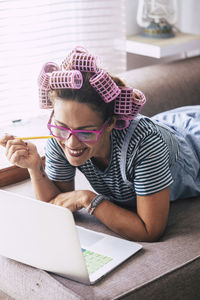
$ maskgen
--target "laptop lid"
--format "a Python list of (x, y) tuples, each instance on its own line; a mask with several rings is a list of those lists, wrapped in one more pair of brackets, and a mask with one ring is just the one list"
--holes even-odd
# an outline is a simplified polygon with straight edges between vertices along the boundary
[(7, 257), (32, 266), (52, 272), (57, 274), (83, 283), (90, 284), (89, 277), (81, 250), (80, 243), (72, 213), (68, 209), (6, 191), (0, 190), (0, 254)]
[[(143, 247), (139, 244), (105, 234), (95, 232), (75, 225), (73, 214), (68, 209), (7, 191), (0, 190), (0, 254), (7, 257), (32, 266), (87, 284), (93, 284)], [(108, 259), (108, 262), (99, 269), (88, 274), (90, 271), (83, 256), (85, 253), (96, 254), (101, 258)], [(95, 261), (92, 266), (95, 268)]]

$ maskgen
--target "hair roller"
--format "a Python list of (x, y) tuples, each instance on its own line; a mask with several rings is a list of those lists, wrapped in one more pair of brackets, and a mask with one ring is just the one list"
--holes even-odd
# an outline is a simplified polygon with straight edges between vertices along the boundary
[(90, 54), (88, 52), (85, 48), (79, 46), (72, 50), (71, 52), (63, 62), (62, 64), (62, 68), (66, 70), (78, 70), (81, 72), (92, 72), (96, 73), (98, 70), (96, 63), (97, 63), (97, 57)]
[(49, 83), (49, 79), (52, 72), (59, 70), (59, 66), (55, 63), (51, 62), (48, 62), (43, 66), (38, 78), (38, 83), (41, 88), (48, 89), (50, 88)]
[(38, 78), (39, 92), (39, 105), (41, 109), (47, 109), (52, 108), (52, 103), (49, 98), (50, 84), (50, 77), (52, 73), (53, 72), (59, 70), (59, 66), (55, 63), (51, 62), (47, 62), (42, 68), (42, 69)]
[(47, 89), (39, 88), (39, 105), (41, 109), (49, 109), (53, 107), (51, 100), (49, 98), (49, 93), (50, 89)]
[(52, 72), (50, 79), (50, 88), (53, 89), (69, 89), (67, 88), (75, 89), (79, 89), (82, 87), (83, 81), (82, 75), (80, 71), (74, 70), (70, 70), (68, 71), (58, 71)]
[(121, 91), (117, 98), (115, 100), (114, 112), (115, 114), (124, 115), (130, 114), (132, 113), (133, 101), (133, 88), (129, 87), (120, 87)]
[(100, 95), (106, 103), (107, 103), (115, 99), (120, 93), (120, 89), (113, 80), (108, 73), (103, 70), (101, 70), (92, 76), (89, 80), (89, 81), (91, 85)]
[[(61, 69), (64, 70), (70, 70), (71, 69), (70, 66), (70, 60), (73, 53), (76, 52), (76, 48), (72, 50), (67, 56), (64, 60), (61, 65)], [(85, 48), (84, 50), (86, 51)]]
[[(131, 120), (132, 120), (135, 118), (142, 108), (146, 101), (145, 95), (139, 90), (135, 89), (132, 89), (131, 97), (132, 101), (131, 112), (132, 113), (126, 114), (122, 112), (126, 110), (124, 110), (123, 105), (121, 110), (120, 108), (119, 108), (116, 113), (116, 114), (120, 112), (122, 113), (118, 116), (118, 118), (116, 122), (115, 129), (120, 130), (124, 129), (129, 126)], [(129, 89), (130, 89), (130, 93), (131, 92), (131, 88), (126, 88)], [(118, 96), (118, 100), (119, 102), (119, 98)], [(117, 103), (120, 104), (120, 102)], [(123, 89), (125, 88), (124, 86)], [(123, 103), (121, 104), (124, 105)], [(126, 111), (128, 111), (127, 109)]]
[(146, 98), (144, 94), (139, 90), (135, 89), (133, 89), (133, 101), (132, 114), (131, 112), (132, 118), (136, 118), (135, 117), (140, 111), (146, 102)]

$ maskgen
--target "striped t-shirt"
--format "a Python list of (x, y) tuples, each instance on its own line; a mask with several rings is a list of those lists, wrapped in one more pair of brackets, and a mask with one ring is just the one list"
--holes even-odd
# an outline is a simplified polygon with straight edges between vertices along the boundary
[[(131, 186), (124, 182), (121, 172), (120, 167), (122, 147), (129, 128), (118, 130), (113, 129), (111, 135), (111, 155), (109, 164), (106, 169), (102, 171), (96, 167), (91, 158), (78, 168), (86, 177), (95, 191), (100, 194), (104, 195), (112, 201), (128, 207), (136, 206), (136, 195), (149, 195), (157, 192), (169, 186), (173, 181), (170, 170), (170, 166), (171, 160), (169, 148), (158, 125), (154, 124), (150, 119), (143, 117), (139, 121), (135, 129), (127, 146), (126, 161), (123, 162), (127, 178), (131, 182)], [(70, 165), (62, 149), (59, 145), (56, 139), (49, 139), (46, 146), (46, 171), (49, 178), (54, 181), (65, 182), (73, 180), (75, 175), (76, 167)]]

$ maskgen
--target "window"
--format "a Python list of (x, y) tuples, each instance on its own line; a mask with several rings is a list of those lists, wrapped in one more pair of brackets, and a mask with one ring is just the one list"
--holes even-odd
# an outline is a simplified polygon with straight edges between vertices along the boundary
[(27, 118), (41, 113), (38, 103), (38, 97), (37, 78), (43, 64), (48, 61), (53, 61), (60, 64), (70, 50), (78, 45), (84, 46), (92, 53), (98, 54), (102, 62), (102, 67), (114, 74), (125, 71), (126, 65), (125, 40), (125, 0), (76, 0), (72, 1), (68, 0), (6, 0), (8, 1), (0, 0), (0, 36), (1, 40), (0, 55), (0, 127), (4, 124), (9, 123), (13, 120)]

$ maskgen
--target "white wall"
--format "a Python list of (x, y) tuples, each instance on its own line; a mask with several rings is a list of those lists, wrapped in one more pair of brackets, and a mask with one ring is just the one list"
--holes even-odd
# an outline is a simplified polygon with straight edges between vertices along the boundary
[(200, 34), (200, 1), (198, 0), (178, 0), (178, 3), (180, 10), (179, 16), (178, 23), (177, 25), (180, 30), (184, 32), (196, 34)]
[[(177, 0), (178, 8), (179, 8), (178, 15), (178, 20), (176, 26), (183, 32), (196, 34), (200, 34), (200, 0)], [(138, 55), (131, 54), (127, 54), (127, 70), (131, 69), (158, 63), (167, 62), (172, 60), (182, 58), (178, 55), (161, 59), (152, 58)], [(127, 24), (126, 29), (127, 27), (127, 35), (134, 35), (140, 33), (140, 28), (136, 22), (137, 8), (139, 0), (126, 0), (126, 6)]]
[(137, 8), (138, 4), (138, 0), (126, 0), (126, 17), (127, 15), (126, 23), (127, 35), (133, 35), (138, 33), (140, 29), (136, 22)]

